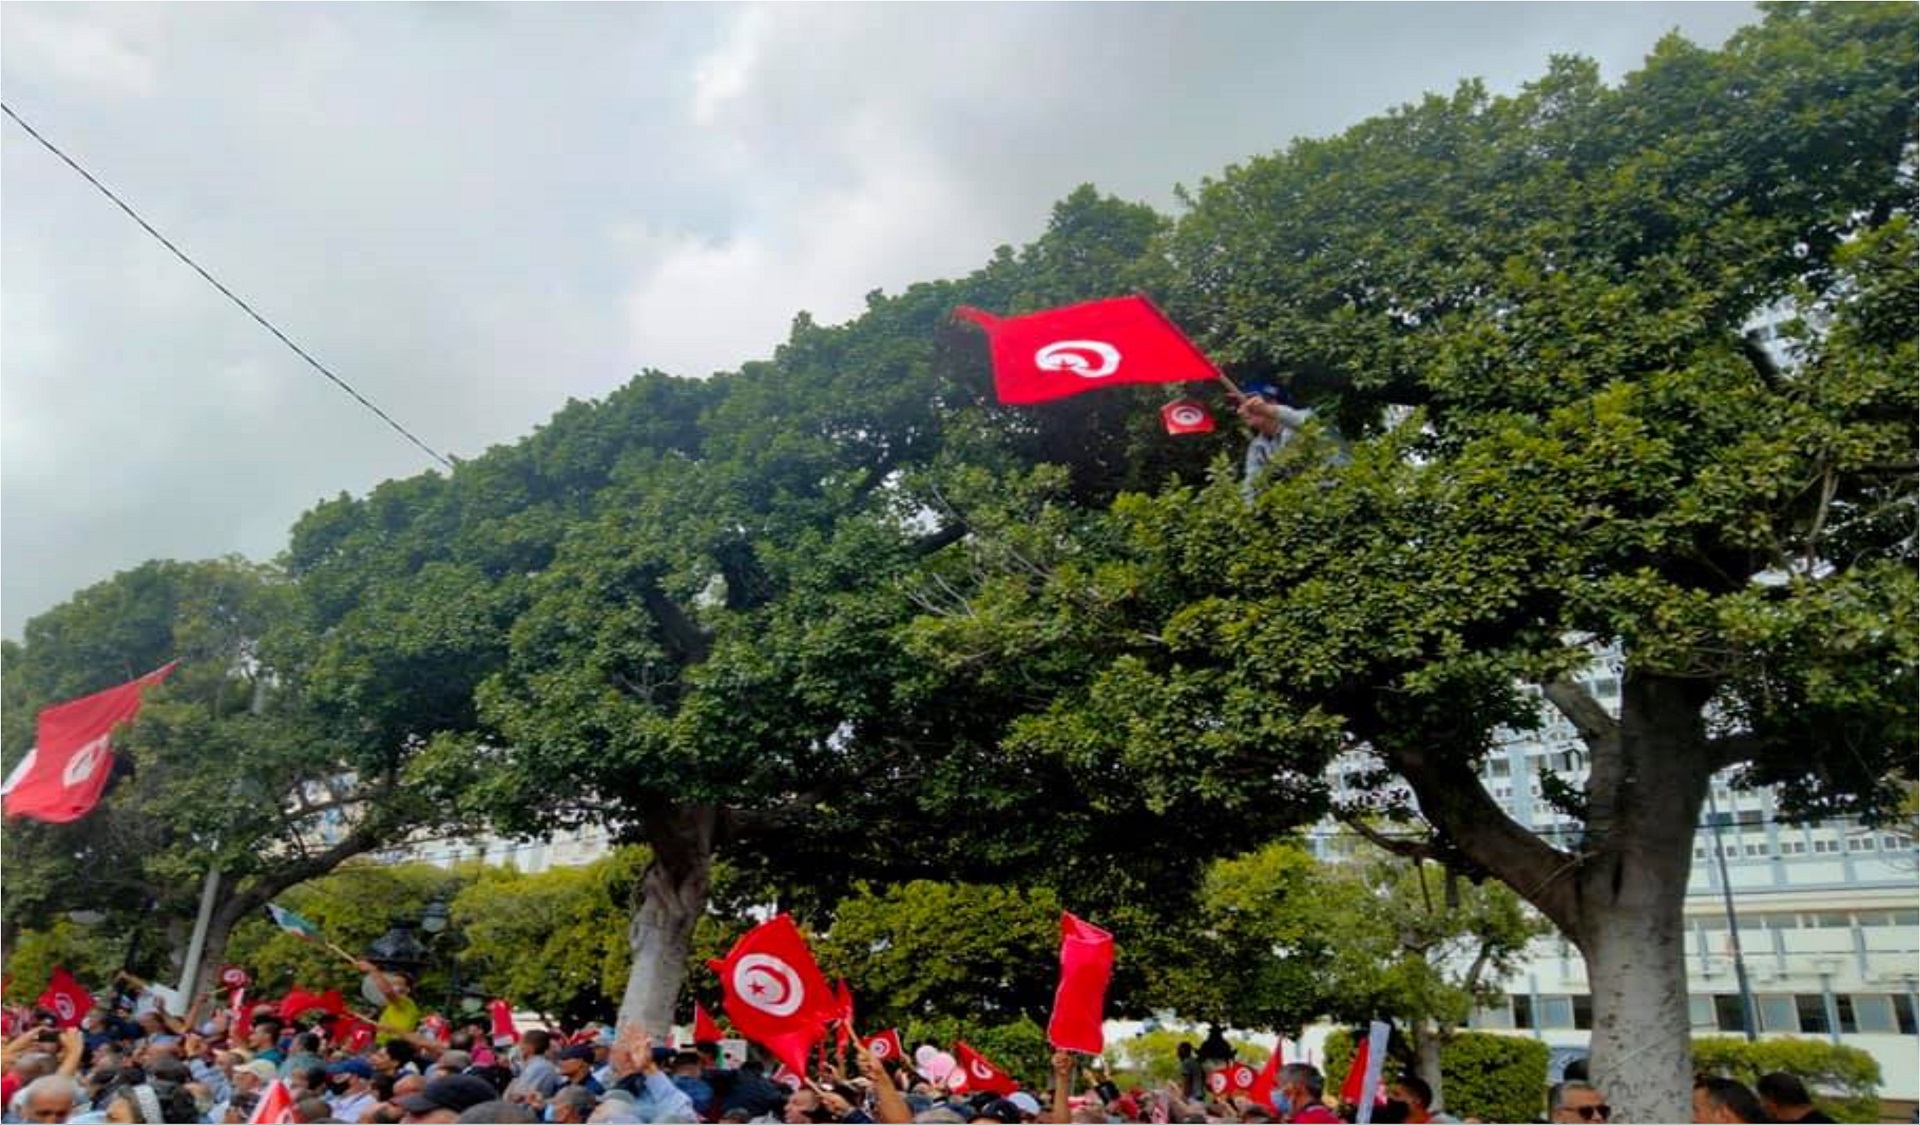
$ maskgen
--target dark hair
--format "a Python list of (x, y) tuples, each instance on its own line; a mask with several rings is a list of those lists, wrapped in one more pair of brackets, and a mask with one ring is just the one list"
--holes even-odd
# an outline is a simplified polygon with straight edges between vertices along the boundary
[(1755, 1091), (1758, 1096), (1782, 1106), (1798, 1106), (1811, 1104), (1810, 1094), (1801, 1079), (1789, 1073), (1776, 1071), (1762, 1076), (1756, 1081)]
[(1406, 1074), (1400, 1078), (1398, 1084), (1410, 1094), (1417, 1098), (1420, 1104), (1424, 1107), (1431, 1106), (1433, 1096), (1431, 1086), (1423, 1079), (1416, 1075)]
[(1563, 1067), (1562, 1080), (1585, 1082), (1589, 1080), (1589, 1059), (1586, 1055), (1570, 1061)]
[(301, 1071), (305, 1088), (309, 1090), (326, 1090), (328, 1086), (328, 1074), (327, 1069), (324, 1065), (306, 1068)]
[(476, 1104), (461, 1112), (455, 1120), (459, 1122), (492, 1123), (496, 1125), (530, 1125), (541, 1120), (524, 1105), (499, 1100)]
[(551, 1045), (551, 1034), (543, 1028), (533, 1028), (522, 1033), (521, 1042), (537, 1054), (544, 1054)]
[(331, 1117), (330, 1105), (324, 1097), (309, 1095), (298, 1100), (294, 1106), (300, 1120), (309, 1122)]
[(383, 1041), (381, 1047), (396, 1064), (403, 1066), (415, 1060), (417, 1056), (417, 1050), (414, 1044), (406, 1039), (395, 1038)]
[(1742, 1122), (1766, 1122), (1771, 1120), (1753, 1092), (1743, 1084), (1735, 1080), (1716, 1076), (1700, 1076), (1695, 1079), (1694, 1088), (1705, 1093), (1710, 1102), (1733, 1113)]
[(296, 1042), (298, 1051), (311, 1054), (318, 1054), (322, 1041), (321, 1036), (314, 1032), (308, 1031), (298, 1036)]
[(397, 1075), (376, 1072), (372, 1080), (372, 1088), (378, 1100), (382, 1102), (392, 1101)]

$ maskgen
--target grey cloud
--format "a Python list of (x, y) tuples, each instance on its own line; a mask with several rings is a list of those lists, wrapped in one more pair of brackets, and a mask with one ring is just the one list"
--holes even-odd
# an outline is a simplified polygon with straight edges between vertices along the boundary
[[(1040, 231), (1050, 204), (1080, 183), (1170, 207), (1172, 187), (1478, 74), (1502, 90), (1538, 74), (1552, 51), (1588, 53), (1618, 77), (1674, 25), (1711, 45), (1755, 14), (1741, 4), (767, 4), (8, 4), (0, 64), (7, 100), (316, 355), (440, 451), (467, 457), (528, 432), (569, 397), (601, 397), (646, 365), (698, 376), (768, 354), (800, 308), (832, 321), (857, 313), (864, 292), (962, 272)], [(25, 620), (86, 585), (152, 557), (273, 556), (297, 515), (321, 498), (429, 469), (432, 463), (299, 362), (8, 122), (0, 187), (0, 631), (17, 637)]]

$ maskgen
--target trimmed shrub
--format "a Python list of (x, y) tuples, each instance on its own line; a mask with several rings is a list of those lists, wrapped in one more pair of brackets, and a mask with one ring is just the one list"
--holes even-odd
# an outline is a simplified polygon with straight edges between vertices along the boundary
[(1882, 1073), (1875, 1058), (1859, 1048), (1808, 1038), (1774, 1038), (1750, 1043), (1739, 1037), (1711, 1036), (1692, 1040), (1692, 1056), (1695, 1072), (1732, 1078), (1752, 1087), (1763, 1074), (1782, 1071), (1799, 1078), (1813, 1094), (1816, 1106), (1841, 1122), (1875, 1122), (1880, 1120), (1878, 1093)]
[[(1545, 1106), (1546, 1080), (1550, 1051), (1545, 1043), (1525, 1037), (1466, 1031), (1455, 1033), (1443, 1047), (1441, 1056), (1442, 1088), (1439, 1095), (1450, 1115), (1492, 1121), (1532, 1121), (1542, 1116)], [(1324, 1043), (1326, 1083), (1330, 1094), (1338, 1091), (1348, 1073), (1355, 1050), (1353, 1035), (1343, 1029), (1332, 1032)], [(1391, 1055), (1383, 1072), (1384, 1084), (1411, 1068), (1399, 1057)], [(1389, 1051), (1399, 1043), (1400, 1032), (1396, 1029)]]

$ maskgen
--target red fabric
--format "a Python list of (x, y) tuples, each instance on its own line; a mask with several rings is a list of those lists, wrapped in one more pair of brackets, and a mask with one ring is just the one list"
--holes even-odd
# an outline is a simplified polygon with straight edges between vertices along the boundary
[(1248, 1093), (1250, 1099), (1275, 1109), (1275, 1087), (1284, 1052), (1284, 1038), (1276, 1040), (1275, 1046), (1266, 1063), (1256, 1077)]
[(1018, 1083), (1009, 1075), (962, 1041), (955, 1041), (954, 1052), (956, 1063), (954, 1074), (963, 1079), (957, 1083), (950, 1077), (949, 1086), (954, 1090), (967, 1092), (988, 1091), (1004, 1096), (1018, 1089)]
[(968, 306), (957, 307), (955, 315), (979, 324), (987, 333), (998, 399), (1003, 404), (1030, 404), (1122, 384), (1177, 382), (1217, 378), (1218, 369), (1160, 310), (1144, 297), (1134, 296), (1085, 303), (1004, 319)]
[(854, 1001), (851, 991), (844, 979), (839, 979), (835, 985), (837, 1012), (835, 1018), (835, 1051), (843, 1054), (853, 1039)]
[(46, 708), (38, 715), (33, 764), (27, 766), (0, 802), (6, 816), (20, 816), (51, 823), (71, 822), (90, 812), (99, 802), (112, 770), (111, 734), (119, 725), (132, 719), (140, 708), (142, 691), (164, 679), (177, 666), (175, 661), (147, 675), (108, 690)]
[(805, 1073), (808, 1050), (825, 1036), (825, 1022), (839, 1017), (840, 1004), (819, 969), (801, 933), (788, 914), (783, 913), (742, 935), (725, 958), (707, 962), (719, 977), (724, 991), (724, 1007), (731, 1023), (742, 1035), (760, 1044), (794, 1072)]
[(339, 990), (329, 990), (324, 993), (311, 993), (294, 985), (280, 1004), (279, 1014), (282, 1019), (291, 1022), (305, 1013), (317, 1010), (337, 1017), (348, 1014), (344, 1000)]
[(1062, 920), (1061, 972), (1048, 1031), (1049, 1042), (1056, 1048), (1098, 1055), (1104, 1050), (1103, 1009), (1114, 958), (1114, 943), (1110, 933), (1063, 911)]
[(883, 1033), (869, 1037), (864, 1042), (865, 1049), (878, 1060), (883, 1061), (904, 1059), (904, 1050), (897, 1029), (890, 1029)]
[(9, 1069), (0, 1078), (0, 1105), (11, 1105), (15, 1094), (22, 1088), (23, 1082), (20, 1075)]
[(723, 1032), (718, 1024), (697, 1000), (694, 1006), (694, 1021), (692, 1035), (695, 1042), (716, 1042), (723, 1038)]
[(518, 1040), (519, 1034), (513, 1020), (511, 1006), (506, 1000), (497, 998), (489, 1002), (488, 1009), (491, 1020), (491, 1036), (496, 1042), (503, 1039)]
[(301, 1120), (296, 1113), (294, 1100), (284, 1080), (274, 1079), (261, 1098), (253, 1114), (248, 1119), (249, 1125), (260, 1123), (264, 1125), (290, 1125)]
[(1235, 1096), (1249, 1096), (1259, 1078), (1253, 1068), (1243, 1063), (1234, 1063), (1225, 1068), (1231, 1093)]
[(1335, 1111), (1319, 1103), (1314, 1103), (1295, 1113), (1289, 1120), (1304, 1125), (1340, 1125), (1345, 1121)]
[(1364, 1087), (1364, 1078), (1369, 1065), (1370, 1040), (1362, 1037), (1358, 1042), (1350, 1067), (1342, 1083), (1339, 1096), (1343, 1105), (1359, 1105)]
[(62, 1029), (82, 1026), (87, 1013), (94, 1004), (93, 996), (65, 968), (56, 966), (52, 971), (48, 988), (36, 1001), (39, 1007), (53, 1013), (56, 1018), (56, 1025)]
[(1211, 414), (1199, 400), (1188, 397), (1175, 400), (1164, 405), (1161, 412), (1165, 429), (1171, 435), (1180, 435), (1212, 432), (1216, 427)]

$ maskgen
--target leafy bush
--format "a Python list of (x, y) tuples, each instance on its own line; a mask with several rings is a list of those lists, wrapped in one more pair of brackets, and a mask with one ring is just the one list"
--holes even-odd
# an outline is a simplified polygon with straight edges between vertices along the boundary
[[(1545, 1109), (1546, 1077), (1550, 1051), (1546, 1044), (1529, 1038), (1476, 1032), (1460, 1032), (1450, 1037), (1441, 1051), (1442, 1088), (1438, 1093), (1447, 1111), (1457, 1117), (1473, 1117), (1490, 1121), (1530, 1121), (1539, 1118)], [(1324, 1047), (1327, 1090), (1336, 1093), (1346, 1078), (1355, 1050), (1353, 1037), (1344, 1029), (1329, 1034)], [(1395, 1042), (1389, 1041), (1389, 1059), (1383, 1071), (1383, 1083), (1410, 1069), (1394, 1052)]]
[(1778, 1071), (1797, 1076), (1813, 1094), (1816, 1106), (1842, 1122), (1872, 1122), (1880, 1120), (1877, 1092), (1882, 1076), (1876, 1059), (1861, 1049), (1803, 1037), (1770, 1039), (1750, 1043), (1739, 1037), (1696, 1037), (1692, 1043), (1692, 1058), (1696, 1073), (1721, 1075), (1753, 1086), (1761, 1075)]

